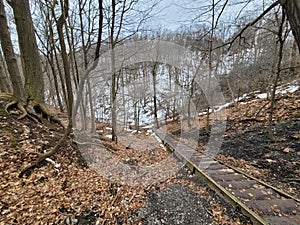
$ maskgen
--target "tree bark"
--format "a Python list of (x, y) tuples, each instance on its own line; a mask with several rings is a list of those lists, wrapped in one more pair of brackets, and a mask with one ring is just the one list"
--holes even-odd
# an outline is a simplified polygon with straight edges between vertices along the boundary
[(0, 53), (0, 92), (12, 93), (12, 90), (11, 84), (8, 78), (9, 75), (6, 69), (6, 67), (3, 56), (1, 50)]
[[(24, 105), (26, 104), (25, 92), (24, 89), (19, 69), (18, 70), (17, 60), (14, 52), (12, 43), (8, 27), (5, 10), (4, 5), (2, 0), (0, 0), (0, 31), (1, 29), (0, 35), (0, 39), (2, 48), (6, 62), (12, 83), (13, 89), (13, 94), (14, 100), (19, 101)], [(3, 82), (1, 78), (1, 83)]]
[[(66, 47), (64, 37), (63, 27), (66, 22), (66, 18), (68, 17), (69, 4), (69, 0), (62, 0), (61, 3), (61, 7), (62, 13), (58, 20), (56, 22), (60, 45), (61, 45), (61, 51), (65, 76), (66, 85), (67, 89), (67, 100), (68, 98), (67, 104), (68, 116), (69, 122), (68, 127), (72, 126), (72, 117), (73, 97), (72, 85), (71, 81), (70, 68)], [(53, 15), (55, 15), (54, 8), (53, 10)]]
[(278, 53), (278, 57), (276, 65), (276, 71), (274, 80), (272, 86), (271, 97), (270, 101), (271, 101), (269, 112), (268, 123), (268, 136), (274, 143), (276, 140), (276, 139), (273, 133), (273, 120), (275, 105), (276, 101), (275, 96), (276, 98), (276, 90), (280, 76), (281, 72), (281, 65), (283, 57), (283, 48), (285, 40), (285, 37), (283, 37), (283, 33), (285, 18), (286, 20), (285, 14), (283, 9), (282, 17), (281, 22), (280, 22), (277, 35), (278, 39), (279, 46)]
[(299, 54), (296, 40), (294, 39), (291, 49), (290, 67), (290, 72), (291, 76), (295, 76), (297, 72), (296, 73), (297, 69), (297, 63)]
[(293, 34), (296, 40), (298, 47), (299, 53), (300, 51), (300, 0), (281, 0), (281, 4), (285, 10), (287, 15), (288, 20), (291, 26)]
[(32, 20), (30, 11), (29, 2), (28, 0), (11, 0), (10, 3), (13, 9), (16, 26), (18, 37), (22, 63), (23, 71), (25, 79), (25, 90), (27, 101), (31, 101), (37, 103), (44, 103), (44, 84), (42, 71), (41, 66), (39, 53)]
[(112, 75), (111, 88), (111, 103), (112, 129), (112, 140), (116, 142), (117, 142), (117, 133), (116, 135), (117, 129), (117, 124), (116, 103), (116, 96), (117, 92), (116, 87), (116, 78), (115, 59), (115, 55), (114, 50), (117, 40), (117, 36), (114, 40), (115, 25), (116, 15), (116, 4), (115, 0), (112, 0), (112, 13), (110, 33), (111, 56)]
[(152, 73), (153, 89), (153, 96), (154, 112), (155, 126), (158, 130), (159, 126), (158, 117), (157, 110), (158, 112), (157, 105), (157, 93), (156, 80), (157, 70), (158, 64), (156, 63), (155, 62), (152, 69)]
[(103, 4), (102, 0), (98, 0), (99, 10), (99, 15), (98, 32), (97, 43), (96, 47), (94, 60), (97, 60), (100, 56), (100, 51), (102, 40), (102, 35), (103, 19), (104, 15), (103, 10)]

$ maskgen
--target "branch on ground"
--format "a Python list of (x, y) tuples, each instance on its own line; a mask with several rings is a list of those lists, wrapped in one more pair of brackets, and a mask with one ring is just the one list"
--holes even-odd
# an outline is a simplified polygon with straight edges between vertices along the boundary
[(28, 175), (29, 176), (34, 169), (39, 166), (39, 164), (45, 160), (47, 158), (48, 158), (57, 152), (67, 140), (69, 136), (71, 130), (69, 125), (64, 134), (64, 135), (58, 142), (50, 151), (40, 155), (33, 163), (23, 169), (18, 176), (20, 178), (22, 178), (24, 174)]

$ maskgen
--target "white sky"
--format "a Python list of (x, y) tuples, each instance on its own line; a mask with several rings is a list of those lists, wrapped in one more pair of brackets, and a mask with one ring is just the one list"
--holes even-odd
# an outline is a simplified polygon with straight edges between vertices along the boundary
[[(209, 14), (203, 15), (197, 20), (192, 22), (191, 20), (200, 15), (212, 4), (212, 0), (161, 0), (157, 8), (158, 15), (156, 14), (154, 18), (150, 22), (150, 26), (155, 29), (160, 27), (165, 28), (171, 30), (175, 30), (183, 26), (189, 26), (201, 20), (202, 22), (206, 21), (208, 24), (210, 21)], [(222, 23), (233, 24), (236, 17), (245, 17), (250, 20), (256, 17), (262, 12), (264, 8), (268, 7), (274, 1), (270, 0), (229, 0), (228, 4), (221, 19)], [(220, 9), (225, 1), (221, 0), (218, 8)], [(215, 0), (215, 2), (219, 2), (219, 0)], [(242, 4), (235, 5), (240, 2)], [(241, 9), (243, 11), (240, 13)]]

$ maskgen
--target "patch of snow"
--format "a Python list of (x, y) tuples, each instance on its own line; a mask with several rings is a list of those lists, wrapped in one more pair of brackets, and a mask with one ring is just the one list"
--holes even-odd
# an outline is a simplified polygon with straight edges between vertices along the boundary
[(208, 113), (206, 112), (201, 112), (197, 115), (199, 116), (206, 115)]
[(105, 137), (112, 139), (112, 135), (105, 135)]
[[(233, 102), (228, 102), (230, 103), (226, 103), (222, 105), (218, 106), (215, 107), (214, 112), (219, 111), (223, 109), (228, 107), (229, 106), (233, 104)], [(211, 112), (212, 112), (211, 108), (210, 111)]]
[(246, 93), (247, 94), (242, 94), (244, 95), (239, 98), (238, 99), (238, 100), (242, 100), (246, 98), (248, 98), (248, 94)]
[(261, 99), (263, 99), (267, 98), (268, 94), (266, 93), (261, 93), (263, 94), (258, 94), (257, 97)]
[(131, 132), (135, 131), (133, 130), (128, 128), (124, 128), (124, 131)]
[(244, 105), (249, 104), (253, 102), (256, 102), (258, 100), (256, 99), (250, 101), (244, 102), (239, 103), (239, 104)]
[[(240, 101), (244, 99), (250, 98), (249, 94), (255, 94), (257, 98), (262, 99), (263, 99), (267, 98), (268, 94), (267, 93), (263, 93), (257, 94), (260, 92), (258, 91), (254, 91), (254, 92), (245, 94), (239, 98), (237, 98), (232, 101), (219, 106), (215, 106), (213, 111), (211, 108), (209, 111), (210, 113), (214, 111), (215, 112), (219, 111), (233, 104), (237, 101)], [(286, 94), (287, 93), (292, 93), (296, 92), (299, 88), (300, 86), (296, 85), (289, 85), (291, 86), (277, 90), (276, 93)], [(244, 105), (257, 101), (255, 98), (254, 100), (253, 100), (246, 102), (241, 102), (240, 104)], [(200, 115), (205, 115), (208, 113), (206, 112), (201, 112), (197, 115), (202, 116)]]
[(61, 164), (57, 163), (53, 160), (49, 158), (46, 158), (45, 160), (53, 164), (54, 165), (54, 169), (58, 172), (59, 172), (59, 168), (61, 167)]
[(161, 139), (154, 133), (152, 133), (151, 136), (153, 135), (157, 140), (159, 143), (162, 143)]
[[(214, 106), (214, 109), (210, 109), (209, 111), (210, 113), (215, 112), (217, 112), (232, 105), (233, 104), (238, 101), (240, 101), (246, 98), (250, 98), (248, 96), (248, 94), (244, 94), (244, 95), (238, 98), (237, 98), (230, 102), (226, 103), (222, 104), (224, 105)], [(208, 113), (206, 112), (201, 112), (197, 115), (202, 116), (200, 115), (205, 115)]]
[(297, 85), (292, 85), (285, 88), (286, 89), (279, 90), (275, 93), (279, 93), (284, 94), (288, 93), (292, 93), (296, 92), (299, 88), (299, 86)]
[(158, 145), (165, 150), (166, 152), (167, 150), (166, 148), (165, 145), (162, 144)]
[(134, 130), (130, 133), (135, 134), (136, 133), (140, 134), (142, 132), (140, 131)]
[(153, 128), (153, 125), (151, 123), (150, 125), (144, 126), (141, 128), (146, 129)]
[(55, 161), (49, 158), (46, 158), (45, 160), (55, 165), (57, 163)]

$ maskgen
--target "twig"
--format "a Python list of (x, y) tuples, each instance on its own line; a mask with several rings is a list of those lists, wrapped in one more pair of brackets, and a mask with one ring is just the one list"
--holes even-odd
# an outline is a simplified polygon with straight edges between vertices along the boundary
[(111, 201), (110, 207), (112, 207), (116, 201), (119, 196), (119, 195), (121, 188), (118, 188), (117, 191), (116, 195), (112, 202)]
[(300, 182), (300, 178), (287, 178), (287, 180), (292, 181)]
[(136, 193), (134, 193), (130, 199), (129, 198), (128, 204), (133, 200), (136, 195)]
[(237, 38), (241, 37), (241, 36), (248, 28), (249, 27), (254, 25), (255, 24), (261, 19), (269, 12), (275, 7), (279, 4), (280, 4), (280, 1), (278, 0), (271, 5), (264, 11), (254, 20), (253, 21), (248, 23), (229, 43), (226, 43), (230, 45), (229, 46), (228, 51), (232, 46), (234, 42), (235, 42)]

